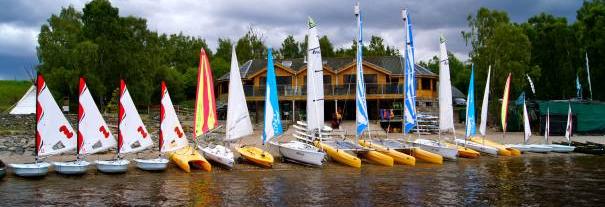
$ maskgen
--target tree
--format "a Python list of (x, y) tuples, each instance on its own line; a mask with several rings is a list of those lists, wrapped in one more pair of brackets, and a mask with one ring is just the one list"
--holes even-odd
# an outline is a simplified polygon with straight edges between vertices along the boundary
[(301, 52), (298, 44), (294, 39), (293, 35), (288, 35), (284, 40), (279, 51), (285, 60), (286, 59), (299, 58), (303, 56), (302, 52)]
[(239, 58), (239, 62), (242, 62), (253, 59), (263, 59), (266, 54), (266, 47), (263, 41), (263, 35), (259, 32), (255, 30), (252, 26), (250, 26), (248, 32), (241, 38), (237, 41), (236, 48), (237, 57)]
[[(601, 80), (605, 80), (605, 37), (605, 11), (605, 0), (594, 0), (592, 1), (584, 1), (583, 5), (577, 12), (577, 20), (574, 26), (577, 32), (576, 35), (580, 44), (580, 54), (574, 54), (580, 56), (584, 60), (584, 54), (587, 53), (589, 58), (591, 80), (594, 99), (599, 100), (605, 100), (605, 93), (599, 92), (605, 90), (605, 81), (598, 81)], [(582, 66), (578, 66), (577, 69), (578, 70), (585, 74), (580, 77), (583, 85), (586, 86), (588, 84), (586, 79), (584, 62), (582, 60)]]
[[(320, 49), (323, 57), (334, 57), (335, 55), (334, 49), (332, 44), (331, 42), (326, 35), (324, 35), (319, 39)], [(305, 52), (306, 54), (306, 51)]]

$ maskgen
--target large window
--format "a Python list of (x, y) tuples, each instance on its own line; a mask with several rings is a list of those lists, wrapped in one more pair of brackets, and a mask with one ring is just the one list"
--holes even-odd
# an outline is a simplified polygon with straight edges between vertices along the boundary
[(277, 76), (276, 79), (277, 85), (291, 85), (292, 83), (292, 77), (290, 76)]
[(422, 90), (430, 90), (431, 84), (430, 79), (425, 78), (421, 78), (421, 86)]
[(344, 78), (344, 83), (347, 84), (354, 84), (356, 81), (356, 77), (355, 79), (356, 75), (354, 74), (348, 74), (343, 76)]
[(377, 75), (375, 74), (364, 74), (364, 81), (366, 84), (369, 83), (373, 84), (377, 83)]

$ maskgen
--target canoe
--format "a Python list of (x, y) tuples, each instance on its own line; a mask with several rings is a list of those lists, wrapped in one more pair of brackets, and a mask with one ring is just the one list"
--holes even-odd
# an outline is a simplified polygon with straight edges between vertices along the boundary
[(414, 157), (419, 160), (430, 163), (437, 164), (443, 164), (443, 158), (441, 155), (430, 152), (417, 147), (411, 147), (413, 148), (403, 149), (404, 153), (408, 154)]
[(380, 165), (392, 167), (394, 164), (394, 159), (391, 157), (385, 154), (375, 151), (367, 151), (369, 152), (361, 153), (363, 157), (371, 161), (372, 162)]
[(366, 140), (358, 140), (359, 144), (365, 147), (367, 147), (378, 151), (393, 158), (394, 162), (397, 164), (401, 164), (414, 166), (416, 162), (416, 159), (412, 156), (406, 154), (386, 147)]
[(197, 169), (201, 169), (210, 172), (211, 170), (211, 165), (193, 146), (188, 146), (181, 149), (171, 152), (167, 152), (166, 154), (173, 163), (186, 172), (191, 172), (191, 168)]
[(274, 159), (272, 155), (268, 152), (256, 147), (250, 146), (246, 146), (237, 148), (236, 149), (241, 156), (242, 157), (246, 160), (258, 165), (262, 167), (271, 168), (272, 168), (274, 161)]
[(519, 156), (521, 152), (517, 150), (513, 149), (510, 149), (503, 145), (486, 139), (484, 140), (478, 137), (472, 137), (471, 136), (470, 141), (492, 147), (498, 149), (498, 155), (505, 156)]
[(362, 167), (361, 166), (361, 160), (355, 156), (348, 153), (343, 150), (339, 150), (331, 146), (321, 142), (317, 141), (314, 142), (314, 143), (316, 147), (320, 148), (321, 149), (327, 153), (330, 158), (342, 164), (353, 167), (358, 168)]

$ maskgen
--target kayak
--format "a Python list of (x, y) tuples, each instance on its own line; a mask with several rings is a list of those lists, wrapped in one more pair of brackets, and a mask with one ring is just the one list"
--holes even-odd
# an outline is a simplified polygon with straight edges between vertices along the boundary
[(365, 147), (367, 147), (378, 151), (393, 158), (395, 163), (397, 164), (401, 164), (414, 166), (416, 162), (416, 159), (412, 156), (406, 154), (386, 147), (382, 145), (377, 144), (370, 141), (364, 140), (358, 140), (359, 144)]
[(210, 172), (211, 170), (211, 165), (193, 146), (188, 146), (181, 149), (171, 152), (166, 153), (170, 160), (174, 163), (180, 168), (186, 172), (191, 172), (191, 168), (197, 169), (201, 169)]
[(430, 163), (437, 164), (443, 164), (443, 158), (441, 155), (430, 152), (417, 147), (413, 147), (411, 148), (403, 149), (404, 153), (408, 154), (414, 157), (419, 160)]
[(272, 168), (274, 161), (274, 159), (272, 155), (268, 152), (256, 147), (250, 146), (246, 146), (244, 147), (236, 148), (236, 149), (241, 156), (245, 159), (249, 161), (262, 167), (271, 168)]
[(327, 153), (330, 158), (342, 164), (353, 167), (358, 168), (362, 167), (361, 166), (361, 160), (355, 156), (348, 153), (343, 150), (339, 150), (325, 143), (317, 141), (314, 142), (314, 143), (316, 147), (320, 148), (321, 149)]
[(498, 155), (505, 156), (519, 156), (521, 152), (515, 149), (509, 148), (503, 145), (486, 139), (484, 140), (478, 137), (472, 137), (469, 139), (473, 142), (477, 143), (496, 148), (497, 150), (498, 148)]
[(394, 159), (391, 157), (382, 153), (375, 151), (367, 151), (369, 152), (361, 153), (363, 157), (375, 163), (380, 165), (392, 167), (394, 164)]

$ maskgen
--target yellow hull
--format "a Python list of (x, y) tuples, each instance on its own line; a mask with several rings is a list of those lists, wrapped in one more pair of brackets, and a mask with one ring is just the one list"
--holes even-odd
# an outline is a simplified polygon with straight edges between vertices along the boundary
[(414, 147), (409, 149), (403, 150), (408, 154), (413, 156), (417, 159), (425, 162), (437, 164), (443, 164), (443, 157), (440, 155), (421, 149), (417, 147)]
[(247, 160), (251, 162), (260, 166), (268, 168), (272, 168), (274, 161), (274, 159), (272, 155), (268, 152), (263, 150), (256, 147), (248, 146), (245, 147), (237, 148), (236, 149), (241, 156)]
[(166, 153), (170, 160), (180, 168), (186, 172), (191, 172), (191, 168), (195, 168), (204, 170), (210, 172), (211, 170), (211, 166), (209, 162), (194, 148), (190, 146), (188, 146), (181, 149), (171, 152)]
[(363, 140), (359, 140), (359, 144), (363, 146), (371, 148), (376, 150), (379, 152), (389, 156), (394, 159), (394, 163), (414, 166), (416, 162), (416, 158), (412, 156), (406, 154), (392, 149), (387, 148), (381, 145), (373, 143), (370, 141)]
[(505, 156), (518, 156), (520, 155), (520, 151), (516, 150), (513, 151), (519, 151), (519, 154), (515, 155), (514, 152), (507, 148), (503, 145), (492, 141), (490, 140), (485, 140), (481, 139), (478, 137), (471, 137), (470, 140), (476, 143), (483, 144), (488, 146), (493, 147), (498, 149), (498, 155)]
[[(457, 146), (458, 152), (458, 157), (474, 159), (474, 158), (478, 158), (480, 155), (480, 153), (472, 149), (464, 147), (465, 146)], [(452, 144), (448, 144), (448, 146), (452, 146)]]
[(520, 150), (512, 148), (507, 148), (507, 151), (508, 149), (511, 153), (511, 156), (520, 156), (522, 152)]
[(364, 158), (365, 158), (375, 163), (380, 165), (392, 167), (394, 164), (394, 159), (391, 157), (382, 153), (375, 151), (368, 151), (367, 153), (363, 153)]
[(338, 150), (326, 144), (315, 141), (314, 143), (316, 147), (320, 148), (321, 149), (327, 153), (330, 158), (342, 164), (353, 167), (358, 168), (362, 167), (361, 166), (361, 160), (355, 156), (345, 152), (346, 151)]

